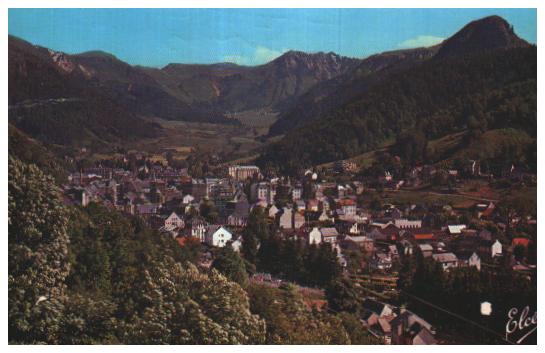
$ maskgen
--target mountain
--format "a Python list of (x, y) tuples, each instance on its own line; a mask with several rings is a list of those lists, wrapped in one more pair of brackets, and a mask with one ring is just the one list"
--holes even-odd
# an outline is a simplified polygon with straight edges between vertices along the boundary
[(9, 156), (14, 157), (28, 164), (34, 164), (40, 168), (41, 170), (54, 177), (57, 182), (61, 184), (66, 180), (68, 168), (63, 161), (39, 142), (29, 137), (14, 126), (8, 123), (8, 150)]
[(224, 113), (254, 109), (271, 108), (275, 110), (282, 110), (297, 97), (305, 93), (316, 84), (330, 79), (347, 72), (358, 64), (360, 60), (343, 57), (332, 53), (307, 53), (291, 51), (264, 65), (249, 67), (226, 63), (206, 65), (170, 64), (161, 69), (132, 66), (105, 52), (95, 51), (72, 55), (33, 45), (10, 35), (9, 40), (9, 118), (11, 123), (23, 132), (46, 143), (65, 145), (86, 145), (103, 146), (118, 140), (122, 141), (161, 134), (160, 126), (145, 122), (144, 117), (157, 117), (162, 119), (232, 124), (238, 124), (235, 120), (226, 118)]
[(135, 139), (143, 137), (153, 137), (160, 133), (159, 127), (145, 121), (118, 104), (109, 94), (88, 83), (90, 75), (89, 70), (76, 62), (68, 55), (43, 48), (10, 36), (8, 57), (9, 107), (8, 117), (11, 124), (30, 136), (48, 144), (73, 145), (90, 145), (98, 147), (121, 140)]
[(371, 88), (376, 84), (386, 80), (389, 75), (433, 57), (439, 47), (435, 46), (428, 48), (420, 48), (394, 51), (373, 55), (363, 60), (351, 70), (330, 80), (324, 81), (317, 84), (306, 93), (295, 99), (291, 103), (280, 116), (278, 120), (270, 127), (269, 134), (271, 136), (282, 134), (294, 128), (328, 113), (355, 98)]
[(332, 53), (307, 53), (296, 51), (290, 51), (263, 65), (251, 67), (226, 63), (206, 65), (170, 64), (160, 70), (147, 69), (146, 72), (162, 84), (165, 89), (180, 99), (193, 104), (208, 104), (224, 112), (242, 111), (252, 109), (271, 108), (275, 110), (283, 110), (292, 100), (306, 92), (317, 83), (328, 80), (351, 70), (358, 64), (360, 60), (345, 57)]
[(452, 55), (463, 55), (486, 50), (517, 48), (529, 47), (529, 43), (517, 36), (514, 32), (513, 27), (505, 20), (498, 16), (490, 16), (470, 23), (465, 26), (458, 32), (443, 43), (436, 57), (443, 58)]
[[(273, 168), (292, 175), (302, 168), (327, 162), (346, 158), (372, 150), (403, 131), (419, 130), (428, 138), (437, 138), (455, 132), (467, 132), (469, 138), (480, 131), (510, 127), (522, 130), (535, 138), (537, 129), (536, 108), (536, 92), (537, 52), (536, 47), (512, 38), (513, 30), (494, 17), (473, 22), (440, 45), (431, 57), (393, 71), (383, 80), (376, 80), (371, 89), (350, 91), (350, 99), (319, 112), (315, 118), (305, 122), (289, 132), (279, 141), (270, 145), (263, 151), (257, 162), (260, 166)], [(490, 38), (503, 38), (507, 32), (510, 39), (496, 44), (482, 43), (482, 50), (475, 49), (478, 42)], [(351, 87), (342, 81), (337, 87)], [(321, 98), (333, 103), (335, 99)], [(464, 40), (459, 40), (462, 32)], [(449, 49), (457, 46), (457, 50)]]
[(269, 136), (284, 134), (294, 128), (312, 120), (317, 119), (342, 106), (378, 83), (384, 81), (391, 74), (421, 63), (432, 58), (438, 59), (458, 55), (462, 55), (489, 50), (528, 47), (528, 43), (516, 36), (512, 26), (499, 16), (492, 16), (471, 22), (450, 38), (442, 43), (432, 47), (392, 51), (374, 55), (363, 60), (356, 68), (331, 80), (319, 83), (298, 99), (280, 115), (279, 119), (270, 127)]
[(163, 119), (172, 120), (197, 121), (223, 123), (230, 123), (220, 111), (215, 110), (211, 107), (191, 105), (187, 102), (179, 99), (168, 91), (142, 68), (132, 66), (118, 59), (113, 55), (101, 52), (89, 52), (71, 56), (72, 60), (88, 70), (88, 84), (105, 92), (123, 107), (138, 115), (147, 116), (155, 116)]

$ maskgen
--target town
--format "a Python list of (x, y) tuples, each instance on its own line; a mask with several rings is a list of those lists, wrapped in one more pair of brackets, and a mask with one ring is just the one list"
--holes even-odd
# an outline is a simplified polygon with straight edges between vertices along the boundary
[[(455, 268), (474, 268), (478, 271), (498, 271), (508, 268), (528, 279), (536, 277), (535, 219), (515, 202), (495, 199), (480, 190), (490, 191), (490, 185), (505, 183), (512, 185), (535, 186), (536, 176), (522, 172), (514, 166), (502, 172), (498, 177), (482, 172), (478, 161), (468, 161), (462, 168), (442, 170), (430, 165), (418, 165), (410, 168), (403, 174), (383, 169), (377, 177), (359, 173), (355, 162), (339, 161), (328, 168), (310, 169), (295, 178), (262, 171), (258, 166), (219, 164), (200, 177), (193, 177), (187, 168), (177, 168), (148, 159), (144, 153), (125, 155), (122, 160), (98, 162), (71, 174), (63, 188), (66, 203), (85, 207), (94, 202), (129, 215), (141, 217), (151, 227), (172, 237), (183, 247), (190, 243), (201, 243), (200, 266), (210, 267), (219, 248), (230, 247), (237, 253), (244, 252), (244, 231), (252, 215), (261, 215), (276, 239), (293, 241), (301, 247), (327, 246), (335, 257), (342, 276), (354, 286), (362, 308), (361, 321), (370, 333), (385, 344), (437, 344), (445, 341), (423, 314), (396, 305), (404, 294), (402, 275), (408, 259), (417, 255), (432, 260), (446, 273)], [(319, 310), (326, 301), (319, 281), (301, 281), (289, 273), (300, 269), (281, 270), (274, 261), (267, 272), (252, 271), (250, 280), (274, 285), (286, 281), (321, 293), (322, 300), (311, 301), (312, 306)], [(256, 248), (270, 246), (270, 257), (280, 256), (271, 249), (278, 246), (262, 239)], [(463, 188), (468, 184), (477, 185), (472, 188)]]

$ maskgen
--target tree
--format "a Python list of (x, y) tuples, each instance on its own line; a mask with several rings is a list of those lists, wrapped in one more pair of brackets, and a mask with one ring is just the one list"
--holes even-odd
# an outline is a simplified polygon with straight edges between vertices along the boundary
[(62, 314), (65, 291), (64, 281), (70, 270), (68, 258), (67, 213), (52, 178), (43, 174), (36, 166), (25, 164), (16, 159), (9, 157), (8, 174), (8, 301), (9, 341), (19, 343), (56, 343), (58, 338), (58, 328)]
[(218, 212), (215, 205), (212, 201), (208, 200), (204, 200), (200, 205), (200, 215), (205, 218), (208, 223), (213, 223), (217, 220), (218, 216)]
[(124, 316), (118, 328), (120, 341), (127, 344), (262, 344), (265, 336), (265, 323), (250, 312), (247, 294), (239, 285), (231, 281), (214, 269), (208, 273), (201, 272), (192, 264), (182, 265), (168, 256), (153, 261), (139, 268), (137, 278), (132, 287), (132, 299), (135, 304), (134, 309), (129, 315)]
[(282, 239), (278, 236), (275, 235), (261, 241), (261, 245), (258, 251), (257, 258), (257, 266), (258, 270), (264, 272), (268, 272), (276, 275), (281, 273), (282, 265), (280, 259), (281, 254), (281, 250), (283, 245)]
[(235, 282), (244, 287), (248, 284), (248, 276), (244, 262), (244, 261), (233, 249), (229, 244), (218, 251), (214, 260), (211, 267), (224, 275), (230, 280)]
[(118, 344), (119, 341), (116, 335), (116, 330), (119, 323), (114, 316), (116, 306), (112, 301), (104, 299), (95, 299), (79, 295), (73, 295), (66, 304), (61, 322), (59, 336), (59, 344)]
[[(398, 282), (397, 280), (397, 285), (401, 292), (400, 296), (405, 299), (405, 295), (403, 293), (404, 290), (408, 290), (412, 287), (412, 283), (414, 271), (414, 265), (413, 256), (409, 255), (404, 255), (401, 259), (401, 267), (399, 271)], [(419, 255), (417, 256), (422, 256), (419, 249)]]
[(357, 315), (351, 313), (345, 312), (340, 312), (337, 316), (341, 321), (344, 328), (348, 335), (350, 340), (350, 344), (355, 345), (364, 345), (383, 344), (380, 340), (371, 335), (367, 329), (362, 325), (361, 321)]
[(261, 207), (255, 207), (249, 215), (247, 224), (242, 234), (242, 246), (241, 250), (242, 254), (247, 261), (253, 264), (257, 264), (257, 260), (258, 246), (259, 242), (269, 237), (269, 228), (266, 215), (264, 211)]
[(408, 131), (403, 131), (397, 135), (395, 145), (393, 146), (393, 150), (407, 165), (413, 165), (418, 162), (424, 162), (426, 159), (426, 151), (428, 144), (425, 133), (418, 129)]
[(342, 278), (333, 281), (326, 288), (325, 292), (330, 308), (336, 311), (344, 311), (352, 313), (358, 313), (361, 308), (359, 296), (354, 287), (353, 282), (346, 278)]
[(305, 284), (320, 286), (324, 287), (331, 283), (335, 279), (340, 276), (342, 270), (338, 261), (336, 252), (329, 243), (322, 243), (317, 246), (313, 244), (308, 247), (305, 259), (305, 271), (307, 275), (305, 279)]
[(248, 289), (251, 311), (265, 319), (267, 327), (266, 344), (350, 344), (350, 339), (339, 318), (324, 311), (313, 310), (308, 308), (295, 286), (288, 284), (284, 284), (276, 288), (255, 284), (251, 284)]

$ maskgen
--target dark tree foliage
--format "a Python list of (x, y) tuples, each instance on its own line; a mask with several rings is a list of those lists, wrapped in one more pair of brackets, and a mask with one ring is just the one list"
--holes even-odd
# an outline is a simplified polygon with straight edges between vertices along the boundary
[(403, 131), (397, 135), (395, 144), (393, 148), (393, 152), (400, 157), (403, 162), (409, 165), (414, 165), (418, 162), (425, 162), (426, 160), (427, 140), (425, 134), (420, 130), (413, 130), (409, 131)]
[(243, 287), (245, 287), (248, 283), (248, 276), (245, 264), (243, 259), (235, 252), (231, 246), (225, 246), (218, 251), (214, 260), (211, 267), (224, 275), (230, 280), (237, 283)]
[(326, 243), (315, 245), (306, 246), (295, 240), (288, 239), (284, 240), (278, 236), (272, 236), (262, 242), (257, 256), (258, 258), (257, 267), (259, 271), (270, 273), (276, 276), (305, 285), (323, 287), (327, 286), (334, 280), (341, 276), (342, 270), (337, 258), (336, 251), (331, 248), (330, 244)]
[(61, 202), (59, 193), (52, 178), (44, 174), (34, 165), (29, 165), (10, 157), (8, 168), (8, 299), (9, 342), (31, 344), (56, 342), (58, 335), (57, 330), (61, 324), (63, 305), (66, 299), (65, 279), (71, 269), (68, 258), (67, 210)]
[(252, 285), (248, 288), (251, 310), (267, 321), (267, 331), (266, 344), (348, 344), (352, 343), (348, 334), (341, 323), (340, 319), (334, 315), (324, 312), (309, 309), (305, 303), (303, 298), (292, 285), (284, 285), (279, 288), (257, 285)]
[(361, 309), (361, 301), (352, 281), (346, 278), (342, 278), (331, 282), (326, 288), (326, 295), (330, 308), (336, 311), (343, 311), (351, 313), (359, 313)]
[(468, 55), (430, 60), (390, 76), (385, 82), (364, 93), (352, 101), (305, 125), (291, 131), (280, 141), (269, 146), (257, 161), (260, 165), (278, 169), (283, 173), (294, 174), (303, 168), (356, 155), (377, 148), (381, 143), (407, 129), (418, 129), (429, 139), (436, 138), (455, 132), (473, 129), (478, 125), (486, 130), (510, 127), (527, 132), (530, 136), (535, 137), (537, 132), (536, 75), (537, 64), (535, 47), (502, 50), (494, 50)]
[(269, 226), (267, 222), (267, 215), (261, 207), (255, 207), (249, 215), (247, 224), (242, 234), (242, 248), (241, 250), (242, 254), (247, 261), (253, 264), (257, 263), (258, 244), (269, 237)]
[(218, 212), (214, 203), (210, 201), (206, 200), (200, 204), (200, 209), (199, 211), (201, 216), (205, 218), (205, 220), (209, 223), (215, 223), (217, 220), (218, 216)]

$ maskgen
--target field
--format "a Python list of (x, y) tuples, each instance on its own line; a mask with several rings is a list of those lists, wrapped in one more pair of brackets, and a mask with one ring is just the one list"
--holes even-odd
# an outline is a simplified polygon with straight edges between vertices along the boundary
[[(239, 121), (242, 125), (225, 125), (193, 122), (171, 121), (155, 118), (147, 118), (147, 120), (158, 124), (164, 129), (160, 137), (143, 139), (124, 145), (128, 151), (136, 151), (150, 153), (154, 161), (165, 161), (166, 152), (172, 154), (173, 159), (185, 159), (194, 151), (211, 153), (220, 155), (227, 161), (237, 160), (241, 161), (250, 160), (256, 156), (254, 150), (264, 145), (260, 138), (267, 133), (270, 126), (277, 118), (277, 113), (263, 110), (257, 111), (247, 111), (229, 115), (230, 117)], [(94, 159), (103, 159), (114, 154), (103, 154), (93, 156)]]

